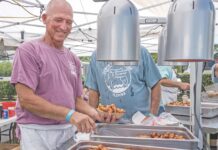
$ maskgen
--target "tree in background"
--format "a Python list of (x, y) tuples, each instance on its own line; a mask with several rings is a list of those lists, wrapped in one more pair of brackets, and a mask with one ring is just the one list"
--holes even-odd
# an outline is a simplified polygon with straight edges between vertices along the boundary
[(82, 56), (78, 58), (81, 60), (79, 61), (84, 62), (90, 62), (91, 58), (90, 56)]
[(218, 52), (218, 45), (214, 45), (214, 50)]
[(0, 65), (0, 76), (8, 77), (11, 76), (12, 67), (12, 63), (8, 61), (3, 61), (5, 62), (1, 62)]
[[(16, 93), (15, 88), (11, 85), (9, 81), (0, 81), (0, 100), (1, 102), (2, 98), (7, 98), (7, 100), (11, 100), (14, 95), (16, 95)], [(0, 63), (0, 76), (6, 77), (10, 77), (11, 75), (12, 67), (12, 63), (8, 61), (4, 61)]]
[(151, 55), (155, 63), (157, 63), (158, 55), (157, 53), (151, 53)]

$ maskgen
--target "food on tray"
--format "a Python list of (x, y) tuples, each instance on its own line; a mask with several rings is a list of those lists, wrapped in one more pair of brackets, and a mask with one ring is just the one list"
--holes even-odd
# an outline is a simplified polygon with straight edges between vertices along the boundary
[(144, 138), (156, 138), (169, 139), (173, 139), (184, 140), (185, 139), (183, 135), (179, 135), (171, 132), (167, 132), (161, 133), (153, 132), (149, 134), (142, 134), (137, 136), (137, 137)]
[(169, 106), (190, 106), (190, 101), (188, 100), (184, 100), (182, 101), (174, 101), (167, 104)]
[(214, 91), (208, 91), (206, 92), (209, 98), (210, 97), (214, 97), (218, 96), (218, 92)]
[(105, 105), (99, 104), (98, 108), (97, 109), (104, 112), (117, 113), (125, 113), (125, 110), (121, 108), (116, 107), (116, 105), (114, 104), (109, 105)]
[(110, 150), (108, 148), (101, 144), (99, 145), (98, 146), (94, 148), (90, 148), (89, 150)]
[(114, 104), (109, 105), (105, 105), (99, 104), (98, 108), (96, 109), (101, 112), (102, 112), (115, 114), (116, 118), (120, 118), (124, 115), (125, 111), (124, 109), (116, 107), (116, 105)]

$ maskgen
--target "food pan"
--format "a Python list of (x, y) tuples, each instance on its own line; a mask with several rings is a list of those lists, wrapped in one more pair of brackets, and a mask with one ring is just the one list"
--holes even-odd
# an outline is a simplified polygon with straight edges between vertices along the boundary
[[(202, 118), (202, 124), (203, 130), (205, 133), (209, 133), (214, 134), (218, 132), (218, 117), (213, 117), (215, 118)], [(185, 125), (191, 125), (190, 121), (190, 117), (189, 116), (175, 115), (173, 116), (175, 117), (179, 120)]]
[[(140, 125), (108, 124), (98, 124), (95, 132), (91, 134), (90, 139), (96, 141), (103, 141), (112, 142), (125, 143), (129, 143), (139, 145), (145, 145), (161, 147), (166, 147), (184, 149), (193, 149), (191, 150), (197, 149), (198, 140), (194, 137), (194, 136), (188, 129), (184, 127), (172, 126), (148, 126)], [(155, 132), (160, 134), (168, 132), (173, 133), (174, 133), (178, 135), (182, 135), (185, 139), (180, 140), (178, 139), (171, 139), (151, 138), (145, 138), (139, 137), (140, 135), (153, 133)]]
[(118, 143), (107, 142), (95, 141), (83, 141), (79, 142), (68, 149), (69, 150), (88, 150), (96, 148), (98, 145), (102, 145), (106, 147), (110, 150), (177, 150), (179, 149), (169, 148), (160, 147), (150, 146), (146, 146), (130, 144)]
[[(218, 116), (218, 104), (210, 103), (201, 103), (202, 111), (202, 117), (205, 118), (212, 118)], [(170, 113), (173, 114), (177, 115), (190, 116), (190, 107), (188, 106), (171, 106), (167, 105), (166, 107), (165, 105), (165, 111)]]
[(214, 97), (208, 97), (207, 93), (203, 92), (205, 93), (202, 93), (202, 102), (216, 103), (218, 103), (218, 96)]

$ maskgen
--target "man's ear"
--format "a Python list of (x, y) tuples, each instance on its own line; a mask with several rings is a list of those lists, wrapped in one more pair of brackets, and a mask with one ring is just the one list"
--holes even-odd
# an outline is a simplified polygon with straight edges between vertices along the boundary
[(45, 13), (43, 14), (42, 15), (42, 21), (45, 25), (46, 24), (47, 16), (47, 14)]

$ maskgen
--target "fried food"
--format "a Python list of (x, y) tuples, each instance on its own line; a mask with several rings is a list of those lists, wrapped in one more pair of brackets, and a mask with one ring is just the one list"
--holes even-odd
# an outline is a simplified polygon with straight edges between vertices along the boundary
[(186, 100), (182, 100), (184, 101), (174, 101), (167, 104), (169, 106), (187, 106), (185, 107), (190, 106), (190, 101)]
[(98, 108), (97, 109), (99, 112), (108, 113), (115, 115), (117, 119), (119, 119), (124, 115), (125, 111), (124, 109), (116, 107), (116, 105), (114, 104), (109, 105), (105, 105), (99, 104)]
[(99, 145), (98, 146), (94, 148), (90, 148), (89, 150), (110, 150), (108, 148), (101, 144)]
[(206, 92), (208, 95), (208, 97), (212, 98), (210, 97), (214, 97), (218, 96), (218, 92), (214, 91), (208, 91)]
[(125, 110), (121, 108), (116, 107), (116, 105), (114, 104), (109, 105), (105, 105), (99, 104), (98, 108), (96, 108), (100, 111), (112, 113), (125, 113)]
[(136, 137), (143, 138), (154, 138), (169, 139), (174, 139), (183, 140), (186, 138), (182, 135), (179, 135), (171, 132), (167, 132), (161, 133), (153, 132), (149, 134), (141, 134)]

